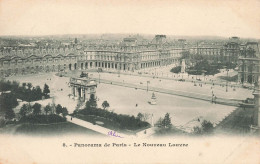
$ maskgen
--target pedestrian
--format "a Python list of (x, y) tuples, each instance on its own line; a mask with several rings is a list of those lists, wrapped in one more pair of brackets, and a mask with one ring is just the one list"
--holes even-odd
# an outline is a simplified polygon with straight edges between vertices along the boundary
[(136, 108), (138, 105), (139, 104), (136, 104)]
[(71, 119), (72, 121), (72, 117), (71, 115)]

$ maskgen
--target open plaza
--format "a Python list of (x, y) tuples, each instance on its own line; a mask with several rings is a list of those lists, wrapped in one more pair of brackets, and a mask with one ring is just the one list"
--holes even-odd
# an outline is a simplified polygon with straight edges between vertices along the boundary
[[(102, 108), (102, 102), (106, 100), (109, 102), (110, 106), (107, 110), (120, 114), (124, 114), (137, 116), (138, 113), (147, 114), (147, 122), (154, 124), (167, 113), (169, 113), (171, 118), (172, 124), (177, 128), (187, 132), (192, 131), (194, 126), (199, 126), (202, 120), (207, 120), (212, 122), (215, 126), (221, 122), (225, 118), (238, 107), (218, 104), (207, 101), (168, 94), (155, 92), (157, 104), (153, 105), (150, 104), (152, 93), (154, 92), (151, 88), (155, 87), (156, 88), (166, 89), (174, 91), (181, 91), (190, 94), (194, 93), (202, 95), (211, 96), (212, 91), (220, 98), (243, 100), (249, 97), (252, 97), (252, 91), (244, 88), (238, 87), (234, 90), (229, 85), (229, 91), (226, 93), (226, 88), (221, 85), (215, 85), (202, 83), (202, 87), (198, 85), (196, 87), (193, 82), (185, 81), (185, 82), (172, 79), (165, 79), (159, 76), (155, 78), (153, 76), (149, 77), (131, 73), (132, 74), (127, 75), (122, 72), (121, 73), (89, 72), (89, 77), (96, 79), (97, 84), (96, 93), (98, 107)], [(28, 75), (7, 77), (7, 79), (12, 81), (15, 80), (21, 83), (26, 82), (26, 83), (30, 82), (34, 87), (38, 85), (42, 88), (45, 83), (49, 85), (51, 98), (49, 99), (37, 101), (39, 103), (43, 105), (54, 103), (67, 107), (70, 114), (77, 108), (78, 100), (70, 98), (71, 90), (69, 85), (70, 77), (79, 77), (81, 71), (72, 71), (61, 77), (54, 73)], [(179, 75), (171, 73), (169, 70), (170, 67), (166, 67), (161, 70), (168, 70), (168, 75), (178, 77)], [(139, 86), (145, 89), (141, 89), (127, 86), (127, 84)], [(112, 84), (102, 83), (102, 80), (112, 81)], [(19, 112), (19, 108), (24, 102), (20, 102), (20, 104), (15, 112)], [(115, 82), (124, 85), (116, 85)], [(144, 72), (143, 75), (147, 75)]]

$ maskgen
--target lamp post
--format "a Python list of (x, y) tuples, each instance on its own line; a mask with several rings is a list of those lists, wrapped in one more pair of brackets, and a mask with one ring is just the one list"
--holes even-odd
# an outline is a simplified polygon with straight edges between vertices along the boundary
[(226, 87), (226, 92), (228, 92), (228, 71), (230, 70), (227, 70), (227, 74)]
[(148, 91), (148, 85), (150, 82), (151, 81), (147, 81), (147, 93)]
[(118, 77), (120, 77), (121, 64), (119, 64)]
[(99, 74), (99, 85), (100, 83), (100, 72)]
[(151, 122), (151, 126), (154, 127), (154, 124), (153, 115), (152, 113)]
[(214, 94), (212, 89), (212, 98), (211, 102), (213, 103), (213, 100)]
[(205, 80), (206, 73), (207, 71), (206, 70), (202, 70), (202, 76), (204, 76), (204, 82)]
[(229, 70), (227, 66), (226, 68), (227, 75), (226, 78), (226, 92), (228, 92), (228, 72)]

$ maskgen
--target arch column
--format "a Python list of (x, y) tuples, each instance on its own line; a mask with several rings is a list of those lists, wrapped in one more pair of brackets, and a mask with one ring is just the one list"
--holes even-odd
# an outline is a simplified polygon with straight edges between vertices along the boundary
[(71, 86), (71, 94), (74, 98), (75, 96), (75, 87), (73, 86)]
[(238, 73), (238, 83), (241, 83), (241, 73)]
[(75, 93), (74, 95), (75, 99), (78, 99), (78, 93), (79, 95), (78, 91), (78, 87), (74, 87)]
[(83, 86), (82, 91), (83, 97), (82, 95), (83, 98), (84, 103), (86, 100), (86, 91), (85, 93), (86, 88), (84, 87)]

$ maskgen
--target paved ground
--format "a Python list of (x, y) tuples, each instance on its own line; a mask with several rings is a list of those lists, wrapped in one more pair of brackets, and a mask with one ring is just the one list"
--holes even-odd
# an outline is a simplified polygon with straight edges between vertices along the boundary
[[(148, 114), (150, 117), (147, 121), (151, 123), (151, 116), (153, 113), (153, 119), (155, 123), (160, 117), (164, 117), (165, 113), (170, 113), (172, 120), (173, 125), (177, 126), (184, 130), (188, 128), (187, 130), (191, 129), (193, 125), (197, 123), (198, 118), (205, 119), (209, 120), (216, 124), (217, 124), (227, 115), (233, 111), (236, 107), (222, 105), (218, 104), (212, 104), (208, 102), (199, 100), (182, 97), (159, 93), (156, 93), (157, 101), (157, 105), (151, 105), (147, 102), (151, 99), (152, 92), (147, 92), (144, 90), (136, 90), (132, 88), (128, 88), (117, 86), (110, 85), (106, 84), (100, 84), (97, 89), (98, 97), (98, 105), (101, 106), (102, 102), (106, 100), (110, 103), (110, 108), (108, 109), (120, 114), (125, 114), (137, 116), (138, 112)], [(138, 106), (135, 105), (138, 104)]]
[[(172, 118), (172, 123), (179, 128), (185, 130), (189, 131), (193, 126), (197, 124), (196, 120), (200, 118), (209, 120), (214, 123), (217, 124), (234, 110), (236, 108), (234, 107), (216, 104), (212, 104), (208, 102), (188, 98), (158, 93), (156, 93), (157, 101), (157, 105), (151, 105), (148, 103), (151, 99), (152, 92), (147, 92), (144, 90), (129, 88), (105, 84), (98, 84), (97, 91), (98, 100), (98, 105), (100, 108), (102, 103), (105, 99), (109, 102), (110, 106), (109, 110), (113, 110), (115, 113), (132, 115), (136, 116), (140, 112), (149, 114), (150, 116), (153, 114), (154, 123), (161, 117), (163, 117), (168, 112)], [(73, 112), (78, 102), (69, 98), (70, 89), (68, 85), (69, 78), (56, 76), (52, 73), (49, 74), (45, 74), (10, 77), (7, 79), (12, 80), (18, 80), (21, 82), (31, 82), (34, 86), (39, 85), (43, 87), (44, 83), (49, 85), (55, 103), (67, 107), (70, 113)], [(186, 90), (191, 90), (192, 86), (192, 83), (188, 83), (172, 81), (168, 81), (164, 82), (166, 86), (177, 88), (183, 85), (191, 86), (190, 88), (186, 87)], [(140, 78), (145, 82), (146, 78), (139, 77), (125, 76), (126, 79), (144, 86), (146, 85), (146, 83), (140, 84)], [(163, 86), (163, 80), (159, 83), (159, 79), (148, 79), (151, 81), (150, 85), (159, 85)], [(52, 98), (47, 100), (39, 101), (41, 104), (45, 105), (52, 102)], [(123, 76), (118, 77), (111, 74), (103, 74), (101, 76), (107, 76), (111, 75), (111, 78), (118, 78), (122, 80)], [(151, 116), (147, 121), (151, 123)], [(206, 87), (202, 87), (207, 92)], [(198, 93), (201, 89), (197, 90)], [(171, 84), (176, 84), (172, 86)]]
[[(214, 85), (210, 84), (207, 84), (203, 83), (201, 87), (197, 81), (195, 84), (191, 82), (184, 82), (167, 79), (155, 78), (139, 76), (132, 76), (120, 74), (120, 77), (118, 77), (118, 74), (106, 73), (91, 73), (93, 77), (99, 80), (100, 79), (108, 80), (118, 82), (132, 84), (138, 86), (147, 88), (147, 85), (148, 85), (148, 89), (152, 87), (167, 89), (177, 91), (191, 93), (198, 93), (201, 95), (203, 95), (211, 97), (212, 93), (219, 98), (234, 99), (243, 100), (249, 97), (253, 98), (252, 91), (244, 88), (236, 87), (234, 91), (234, 87), (228, 87), (228, 92), (226, 92), (226, 87), (224, 84), (220, 85), (218, 85), (214, 83)], [(149, 80), (148, 84), (147, 83)]]

